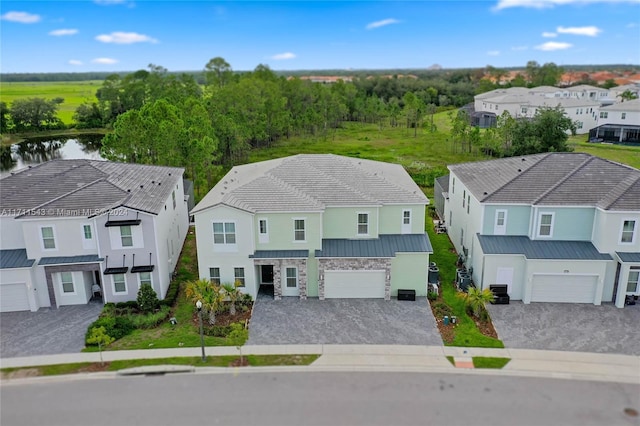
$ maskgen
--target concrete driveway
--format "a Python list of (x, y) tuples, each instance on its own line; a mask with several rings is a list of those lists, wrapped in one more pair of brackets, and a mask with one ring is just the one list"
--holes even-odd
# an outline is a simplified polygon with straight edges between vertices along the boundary
[(259, 297), (255, 303), (249, 331), (249, 344), (378, 344), (429, 345), (442, 345), (442, 341), (430, 309), (425, 298), (419, 298), (415, 301), (399, 301), (395, 299), (388, 301), (373, 299), (329, 299), (322, 301), (315, 299), (301, 300), (297, 298), (285, 298), (277, 301), (267, 298)]
[(103, 304), (98, 302), (92, 302), (85, 305), (62, 306), (58, 309), (43, 308), (36, 312), (9, 312), (0, 314), (0, 358), (4, 358), (80, 352), (84, 347), (84, 338), (89, 324), (96, 320), (102, 309)]
[(512, 302), (508, 305), (487, 305), (495, 328), (507, 348), (515, 348), (625, 354), (630, 355), (640, 355), (640, 305), (630, 306), (620, 309), (609, 303), (598, 306), (586, 304), (551, 303), (533, 303), (526, 305), (518, 301)]

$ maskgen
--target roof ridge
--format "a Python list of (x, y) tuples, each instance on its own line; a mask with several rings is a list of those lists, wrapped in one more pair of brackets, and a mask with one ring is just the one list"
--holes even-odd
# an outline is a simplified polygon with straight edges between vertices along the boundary
[[(362, 159), (358, 158), (353, 158), (352, 160), (355, 164), (357, 168), (367, 175), (372, 176), (378, 177), (384, 180), (385, 183), (399, 190), (408, 195), (415, 195), (416, 191), (412, 191), (389, 180), (383, 172), (377, 172), (373, 174), (368, 171), (362, 167), (360, 160), (371, 162), (378, 162), (377, 160)], [(406, 169), (401, 164), (393, 163), (387, 163), (379, 162), (390, 166), (396, 166), (401, 168), (406, 173), (407, 173)], [(351, 158), (353, 157), (344, 157), (347, 158)], [(411, 179), (414, 183), (413, 179)]]
[[(519, 178), (528, 172), (534, 167), (538, 164), (544, 159), (548, 158), (552, 153), (548, 152), (541, 157), (531, 166), (527, 169), (508, 181), (498, 188), (491, 193), (487, 195), (479, 201), (482, 202), (493, 195), (497, 193), (508, 185), (510, 185), (515, 179)], [(495, 161), (493, 160), (486, 160), (489, 161)], [(526, 157), (524, 156), (518, 156), (521, 157)], [(506, 157), (509, 158), (514, 158), (512, 157)], [(537, 155), (536, 153), (532, 155)]]
[(640, 182), (640, 174), (639, 174), (634, 177), (634, 176), (632, 173), (620, 182), (621, 186), (626, 182), (629, 181), (629, 183), (624, 190), (620, 191), (620, 194), (619, 194), (610, 202), (604, 206), (604, 209), (607, 210), (621, 198), (635, 183)]
[(572, 170), (559, 180), (553, 185), (545, 191), (537, 198), (533, 200), (532, 205), (535, 205), (565, 182), (572, 176), (588, 164), (595, 160), (596, 157), (585, 154), (589, 157), (578, 165)]

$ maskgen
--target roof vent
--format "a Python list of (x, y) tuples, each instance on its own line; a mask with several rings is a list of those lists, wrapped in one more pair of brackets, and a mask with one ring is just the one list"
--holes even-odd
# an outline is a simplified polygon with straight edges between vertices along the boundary
[(144, 186), (142, 185), (140, 185), (140, 188), (144, 188)]
[(234, 170), (234, 173), (237, 173), (237, 170)]
[(127, 192), (130, 193), (131, 191), (131, 189), (127, 189)]
[(155, 180), (152, 180), (151, 183), (154, 184), (155, 182)]
[(169, 171), (168, 175), (171, 176), (171, 173)]
[(518, 168), (518, 172), (521, 172), (523, 170), (519, 169)]
[(483, 194), (484, 195), (488, 195), (488, 192), (485, 191)]
[(524, 158), (522, 158), (523, 163), (525, 161), (527, 160)]

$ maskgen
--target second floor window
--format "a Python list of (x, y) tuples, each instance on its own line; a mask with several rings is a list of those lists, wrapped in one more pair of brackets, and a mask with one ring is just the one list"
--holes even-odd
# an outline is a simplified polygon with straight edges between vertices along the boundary
[(214, 222), (213, 224), (214, 244), (236, 244), (235, 223), (231, 222)]
[(297, 241), (305, 241), (306, 239), (305, 226), (305, 220), (303, 219), (295, 219), (294, 222), (294, 240)]
[(44, 249), (48, 249), (47, 250), (56, 248), (53, 227), (42, 227), (41, 230), (42, 240)]
[(608, 112), (600, 112), (600, 118), (608, 118)]
[(175, 191), (172, 192), (172, 198), (173, 208), (175, 211), (176, 205), (176, 198)]
[(548, 237), (552, 236), (553, 218), (553, 214), (548, 213), (546, 214), (544, 213), (540, 215), (540, 219), (538, 232), (538, 236)]
[(462, 207), (464, 208), (466, 204), (465, 205), (466, 199), (466, 190), (463, 191), (462, 203)]
[(368, 233), (368, 214), (366, 213), (359, 213), (358, 216), (358, 235), (367, 235)]
[(624, 220), (622, 230), (621, 236), (621, 240), (620, 238), (621, 243), (634, 243), (634, 238), (636, 222), (633, 220)]
[(122, 247), (132, 247), (133, 245), (133, 240), (131, 226), (127, 225), (128, 226), (121, 226), (120, 228), (120, 232)]
[(83, 225), (83, 231), (84, 237), (87, 241), (88, 240), (92, 239), (92, 232), (91, 225)]
[(218, 267), (212, 267), (214, 268), (209, 268), (209, 272), (210, 280), (212, 283), (219, 284), (221, 283), (220, 276), (220, 268)]
[(410, 225), (411, 223), (411, 211), (409, 210), (404, 210), (403, 213), (403, 224), (406, 225)]
[(624, 112), (622, 113), (621, 114), (621, 119), (624, 119), (622, 120), (626, 119), (626, 113)]

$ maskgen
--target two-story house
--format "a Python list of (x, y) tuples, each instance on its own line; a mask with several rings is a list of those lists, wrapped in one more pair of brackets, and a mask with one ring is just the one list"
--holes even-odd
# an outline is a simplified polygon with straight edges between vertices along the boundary
[(477, 287), (486, 288), (493, 284), (506, 284), (511, 298), (525, 303), (538, 302), (600, 303), (613, 301), (619, 307), (623, 307), (626, 295), (640, 295), (640, 171), (631, 167), (582, 153), (547, 153), (449, 166), (448, 188), (445, 195), (444, 212), (448, 233), (457, 251), (463, 255), (466, 266), (472, 268), (472, 277)]
[(341, 156), (324, 155), (299, 155), (233, 167), (191, 212), (195, 219), (199, 276), (217, 283), (240, 283), (242, 291), (256, 297), (261, 286), (273, 286), (274, 297), (278, 299), (284, 296), (330, 298), (390, 298), (397, 295), (398, 289), (415, 290), (417, 296), (425, 296), (429, 258), (432, 248), (428, 236), (424, 233), (425, 207), (429, 201), (403, 168), (398, 165)]
[(635, 99), (600, 108), (598, 126), (592, 129), (589, 133), (589, 139), (593, 141), (602, 141), (618, 143), (636, 143), (640, 142), (640, 99)]
[(107, 303), (135, 300), (140, 285), (149, 282), (161, 299), (165, 295), (188, 229), (187, 200), (183, 192), (183, 169), (177, 168), (86, 160), (54, 160), (16, 172), (0, 181), (0, 311), (36, 310), (40, 308), (87, 303), (95, 295)]

